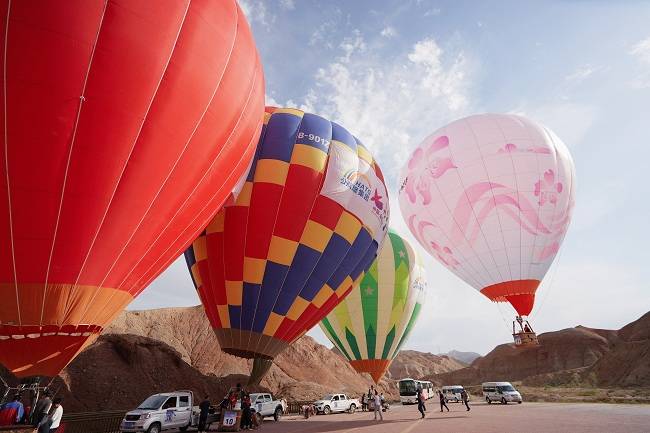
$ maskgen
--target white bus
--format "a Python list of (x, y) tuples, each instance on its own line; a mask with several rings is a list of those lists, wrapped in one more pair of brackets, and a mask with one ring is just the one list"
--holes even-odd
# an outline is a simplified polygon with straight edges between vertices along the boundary
[(399, 388), (400, 400), (402, 404), (413, 404), (417, 403), (417, 390), (421, 389), (424, 397), (428, 400), (433, 397), (435, 392), (433, 388), (433, 384), (429, 381), (424, 381), (408, 378), (406, 378), (399, 381)]

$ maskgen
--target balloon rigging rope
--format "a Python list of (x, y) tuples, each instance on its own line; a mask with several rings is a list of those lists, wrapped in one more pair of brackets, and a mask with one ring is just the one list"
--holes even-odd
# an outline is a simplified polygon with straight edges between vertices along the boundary
[(555, 262), (555, 267), (552, 274), (550, 279), (548, 285), (545, 285), (544, 295), (537, 310), (534, 315), (536, 317), (539, 315), (550, 293), (554, 283), (558, 268), (559, 268), (562, 254), (565, 249), (561, 248)]

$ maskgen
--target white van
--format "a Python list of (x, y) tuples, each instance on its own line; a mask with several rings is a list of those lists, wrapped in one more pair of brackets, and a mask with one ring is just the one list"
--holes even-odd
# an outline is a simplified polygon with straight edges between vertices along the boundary
[[(461, 392), (465, 389), (460, 385), (453, 385), (451, 386), (443, 386), (441, 390), (446, 402), (450, 402), (452, 401), (457, 403), (462, 401)], [(468, 394), (468, 400), (469, 398), (469, 392)]]
[(493, 402), (499, 402), (506, 405), (509, 402), (516, 402), (520, 405), (523, 401), (520, 393), (508, 382), (487, 382), (482, 384), (483, 395), (488, 403), (489, 405)]

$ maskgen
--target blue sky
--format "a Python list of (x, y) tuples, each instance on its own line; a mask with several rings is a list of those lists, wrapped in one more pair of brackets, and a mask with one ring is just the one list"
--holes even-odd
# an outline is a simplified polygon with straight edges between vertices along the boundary
[[(567, 144), (575, 160), (578, 183), (575, 215), (564, 245), (540, 290), (531, 321), (539, 333), (579, 325), (616, 329), (650, 310), (650, 279), (648, 243), (650, 237), (650, 51), (650, 2), (562, 1), (488, 1), (482, 2), (390, 1), (240, 0), (251, 24), (264, 63), (268, 104), (294, 106), (336, 120), (360, 138), (373, 152), (383, 168), (392, 196), (391, 226), (408, 236), (396, 200), (397, 173), (411, 150), (428, 134), (454, 119), (481, 112), (516, 112), (548, 125)], [(471, 350), (485, 353), (497, 344), (508, 341), (513, 309), (491, 303), (420, 250), (429, 276), (429, 293), (425, 311), (405, 347), (424, 351)], [(197, 299), (183, 263), (178, 260), (131, 304), (130, 309), (197, 304)], [(327, 341), (318, 329), (309, 333), (323, 343)]]

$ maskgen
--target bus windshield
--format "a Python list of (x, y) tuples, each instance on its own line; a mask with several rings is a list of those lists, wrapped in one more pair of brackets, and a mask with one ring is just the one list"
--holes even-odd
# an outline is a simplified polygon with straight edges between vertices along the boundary
[(415, 381), (411, 380), (407, 380), (409, 381), (400, 381), (399, 384), (399, 391), (401, 396), (409, 396), (416, 395), (416, 386)]

